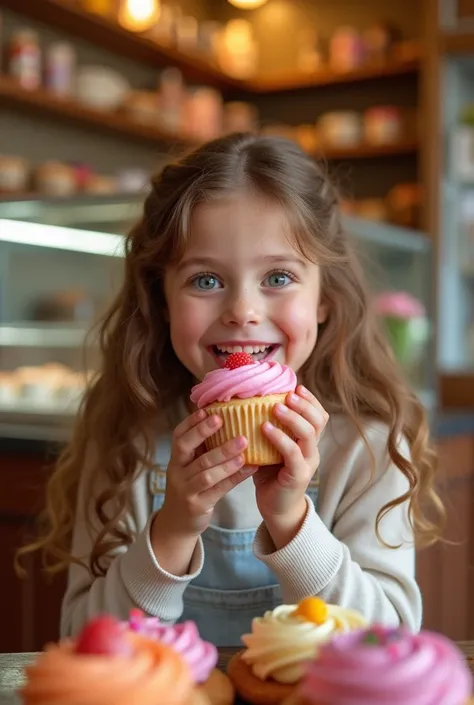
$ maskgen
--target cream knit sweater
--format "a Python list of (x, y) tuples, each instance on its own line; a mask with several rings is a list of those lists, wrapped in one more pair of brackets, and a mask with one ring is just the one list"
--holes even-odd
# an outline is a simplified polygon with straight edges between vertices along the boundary
[[(408, 522), (406, 505), (399, 506), (388, 513), (381, 522), (380, 531), (385, 542), (398, 548), (389, 548), (377, 539), (375, 531), (376, 516), (381, 507), (407, 490), (407, 481), (400, 471), (389, 462), (386, 446), (388, 430), (378, 422), (367, 422), (366, 431), (375, 460), (375, 474), (371, 475), (370, 457), (356, 429), (344, 416), (331, 417), (320, 441), (320, 486), (317, 513), (310, 499), (304, 522), (297, 536), (284, 548), (276, 550), (258, 512), (253, 482), (251, 478), (225, 496), (214, 510), (213, 524), (230, 528), (246, 528), (259, 526), (254, 545), (254, 554), (270, 567), (280, 583), (284, 601), (291, 604), (308, 595), (317, 595), (329, 602), (357, 609), (369, 620), (391, 625), (403, 623), (413, 630), (420, 629), (422, 608), (420, 592), (415, 579), (415, 555), (412, 532)], [(183, 595), (189, 582), (199, 574), (205, 558), (202, 542), (198, 542), (190, 566), (190, 574), (182, 577), (172, 576), (160, 567), (151, 549), (149, 537), (151, 500), (147, 473), (142, 473), (134, 484), (126, 522), (136, 539), (129, 547), (122, 547), (107, 558), (108, 570), (104, 577), (94, 578), (83, 567), (71, 565), (68, 586), (63, 602), (61, 621), (61, 635), (73, 635), (94, 614), (106, 611), (126, 619), (131, 608), (136, 607), (169, 623), (179, 619), (183, 605)], [(97, 527), (88, 530), (78, 509), (71, 553), (81, 557), (89, 556)], [(402, 440), (399, 448), (406, 458), (409, 454), (407, 444)], [(82, 506), (83, 482), (77, 506)]]

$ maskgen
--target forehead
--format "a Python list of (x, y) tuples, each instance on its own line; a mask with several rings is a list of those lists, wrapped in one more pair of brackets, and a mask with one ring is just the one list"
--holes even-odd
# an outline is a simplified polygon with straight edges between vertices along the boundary
[(285, 210), (278, 204), (252, 194), (243, 194), (230, 198), (223, 198), (207, 203), (199, 204), (194, 210), (191, 222), (190, 236), (186, 250), (185, 256), (198, 253), (202, 255), (204, 251), (211, 251), (215, 254), (224, 253), (230, 254), (244, 250), (251, 254), (269, 254), (276, 249), (294, 254), (296, 242), (292, 234)]

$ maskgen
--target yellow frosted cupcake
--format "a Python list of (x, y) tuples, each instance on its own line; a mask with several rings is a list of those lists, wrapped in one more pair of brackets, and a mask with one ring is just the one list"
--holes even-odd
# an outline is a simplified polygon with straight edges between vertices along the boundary
[(191, 394), (191, 401), (211, 415), (219, 415), (225, 424), (206, 442), (206, 448), (210, 450), (239, 435), (245, 436), (249, 443), (244, 456), (246, 465), (272, 465), (282, 462), (281, 456), (262, 432), (262, 423), (271, 420), (272, 424), (288, 433), (287, 429), (281, 425), (273, 414), (273, 408), (278, 403), (285, 403), (286, 395), (296, 389), (297, 381), (296, 374), (288, 367), (273, 360), (255, 362), (249, 353), (240, 352), (229, 355), (223, 368), (217, 369), (207, 374), (202, 382), (193, 387)]
[(336, 635), (361, 629), (367, 626), (367, 622), (363, 616), (356, 611), (329, 604), (316, 597), (307, 597), (297, 605), (282, 605), (271, 611), (267, 611), (264, 616), (253, 620), (251, 633), (242, 636), (242, 640), (246, 648), (231, 659), (228, 669), (228, 673), (241, 697), (253, 705), (277, 705), (292, 694), (301, 680), (309, 663), (316, 657), (321, 647)]

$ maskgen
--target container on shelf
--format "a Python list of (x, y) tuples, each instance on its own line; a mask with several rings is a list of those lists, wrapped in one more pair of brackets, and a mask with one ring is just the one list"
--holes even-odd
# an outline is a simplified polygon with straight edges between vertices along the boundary
[(74, 195), (78, 190), (78, 186), (75, 169), (69, 165), (56, 161), (47, 161), (39, 166), (35, 171), (34, 180), (36, 190), (41, 194), (48, 196), (61, 196), (61, 197)]
[(98, 65), (80, 66), (77, 71), (76, 88), (76, 96), (79, 102), (88, 107), (98, 110), (114, 110), (118, 108), (130, 90), (130, 86), (127, 80), (116, 71), (107, 67)]
[(38, 89), (41, 85), (42, 79), (42, 60), (38, 34), (32, 30), (26, 29), (20, 29), (11, 35), (8, 54), (8, 72), (18, 83), (23, 89), (32, 90)]
[(364, 46), (362, 38), (359, 32), (351, 27), (340, 27), (333, 35), (330, 41), (329, 54), (329, 62), (332, 69), (339, 72), (348, 72), (356, 69), (364, 62)]
[(404, 131), (404, 115), (402, 109), (395, 106), (388, 106), (375, 106), (366, 110), (364, 114), (364, 128), (365, 140), (368, 144), (381, 146), (398, 142), (402, 139)]
[(225, 133), (240, 132), (254, 132), (258, 127), (258, 111), (255, 105), (246, 102), (238, 101), (228, 102), (224, 105), (223, 122), (223, 129)]
[(317, 123), (318, 132), (320, 139), (324, 146), (339, 148), (340, 147), (354, 147), (360, 145), (363, 140), (363, 123), (361, 115), (354, 111), (336, 111), (327, 113), (320, 117)]
[(223, 108), (222, 97), (220, 93), (212, 88), (203, 87), (190, 90), (186, 104), (186, 115), (185, 119), (184, 132), (187, 138), (198, 142), (202, 142), (214, 139), (218, 137), (222, 134), (223, 121)]
[(73, 45), (67, 42), (55, 42), (48, 47), (46, 51), (45, 64), (45, 69), (46, 88), (56, 96), (65, 97), (69, 97), (74, 93), (76, 61), (76, 53)]
[(22, 157), (11, 155), (0, 155), (0, 193), (7, 194), (13, 194), (25, 192), (28, 190), (30, 175), (30, 165), (28, 161)]

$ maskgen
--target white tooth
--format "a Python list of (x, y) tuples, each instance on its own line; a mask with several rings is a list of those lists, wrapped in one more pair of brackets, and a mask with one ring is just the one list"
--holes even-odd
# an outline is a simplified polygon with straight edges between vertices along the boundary
[(244, 346), (243, 349), (244, 352), (247, 353), (251, 354), (256, 351), (255, 350), (254, 346)]
[(243, 351), (243, 347), (241, 346), (236, 346), (233, 348), (233, 352), (241, 352)]

